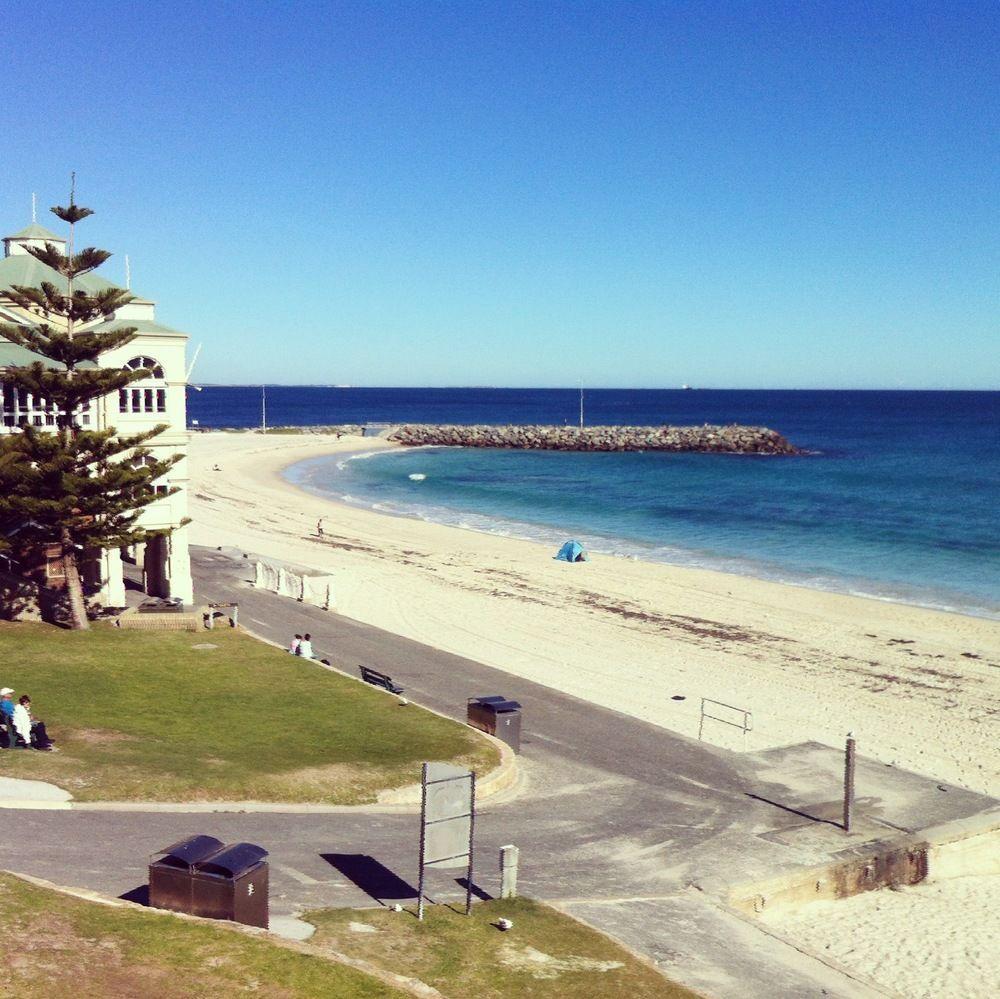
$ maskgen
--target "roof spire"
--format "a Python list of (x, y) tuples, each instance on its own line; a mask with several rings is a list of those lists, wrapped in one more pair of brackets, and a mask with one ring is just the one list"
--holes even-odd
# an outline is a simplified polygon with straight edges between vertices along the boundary
[(32, 192), (32, 206), (31, 219), (33, 224), (37, 223), (36, 192)]

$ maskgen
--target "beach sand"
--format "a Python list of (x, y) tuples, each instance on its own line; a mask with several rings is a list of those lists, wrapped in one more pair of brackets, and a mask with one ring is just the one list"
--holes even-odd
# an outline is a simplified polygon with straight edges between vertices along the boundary
[[(326, 454), (387, 447), (382, 441), (318, 436), (195, 433), (190, 451), (192, 543), (231, 547), (305, 566), (333, 576), (339, 613), (690, 735), (697, 735), (701, 696), (752, 710), (754, 726), (746, 748), (754, 750), (811, 740), (839, 746), (850, 729), (856, 733), (860, 754), (985, 792), (1000, 793), (1000, 622), (724, 574), (598, 555), (580, 565), (554, 561), (549, 546), (375, 513), (315, 496), (287, 483), (280, 471), (294, 462)], [(704, 736), (720, 745), (740, 749), (739, 734), (710, 724)], [(315, 535), (318, 517), (325, 517), (325, 537)], [(517, 696), (514, 678), (500, 694)]]
[(767, 919), (781, 934), (817, 954), (831, 958), (906, 999), (972, 999), (996, 996), (1000, 990), (1000, 875), (962, 877), (939, 882), (930, 881), (896, 890), (884, 889), (841, 900), (809, 903), (798, 909), (782, 911)]

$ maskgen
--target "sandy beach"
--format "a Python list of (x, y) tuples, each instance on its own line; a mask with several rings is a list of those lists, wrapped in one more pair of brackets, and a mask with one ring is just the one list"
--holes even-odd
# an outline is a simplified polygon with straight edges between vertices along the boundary
[(834, 959), (844, 967), (856, 969), (894, 994), (909, 999), (970, 999), (995, 995), (1000, 972), (995, 943), (1000, 937), (1000, 875), (960, 877), (944, 881), (930, 881), (897, 890), (886, 889), (832, 902), (815, 902), (795, 910), (787, 910), (768, 920), (785, 935), (820, 955)]
[[(312, 495), (285, 481), (281, 470), (305, 458), (388, 446), (368, 439), (240, 433), (195, 433), (190, 454), (192, 543), (213, 546), (231, 545), (262, 556), (295, 563), (334, 577), (337, 612), (693, 736), (697, 734), (701, 696), (752, 710), (754, 726), (746, 747), (753, 750), (810, 740), (836, 745), (853, 729), (862, 754), (986, 793), (1000, 793), (1000, 624), (993, 621), (706, 571), (597, 555), (581, 565), (557, 562), (548, 546), (375, 513)], [(740, 749), (739, 737), (720, 725), (708, 725), (704, 737), (718, 744)], [(318, 517), (326, 518), (323, 539), (315, 534)]]

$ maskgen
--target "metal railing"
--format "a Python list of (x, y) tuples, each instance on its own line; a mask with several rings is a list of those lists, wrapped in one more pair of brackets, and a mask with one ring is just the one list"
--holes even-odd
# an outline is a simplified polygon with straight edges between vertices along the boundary
[[(743, 738), (743, 749), (746, 750), (747, 742), (747, 733), (753, 730), (753, 716), (750, 710), (720, 702), (706, 697), (701, 697), (701, 711), (699, 723), (698, 738), (702, 741), (705, 719), (728, 725), (741, 730)], [(727, 718), (726, 712), (730, 713)]]

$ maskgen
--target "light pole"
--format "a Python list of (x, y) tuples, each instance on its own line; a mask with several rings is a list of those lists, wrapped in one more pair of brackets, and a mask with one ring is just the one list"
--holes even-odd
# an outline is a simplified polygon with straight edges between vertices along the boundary
[(262, 430), (262, 434), (266, 434), (267, 430), (266, 415), (266, 385), (262, 384), (261, 389), (262, 389), (261, 406), (262, 421), (261, 426)]

